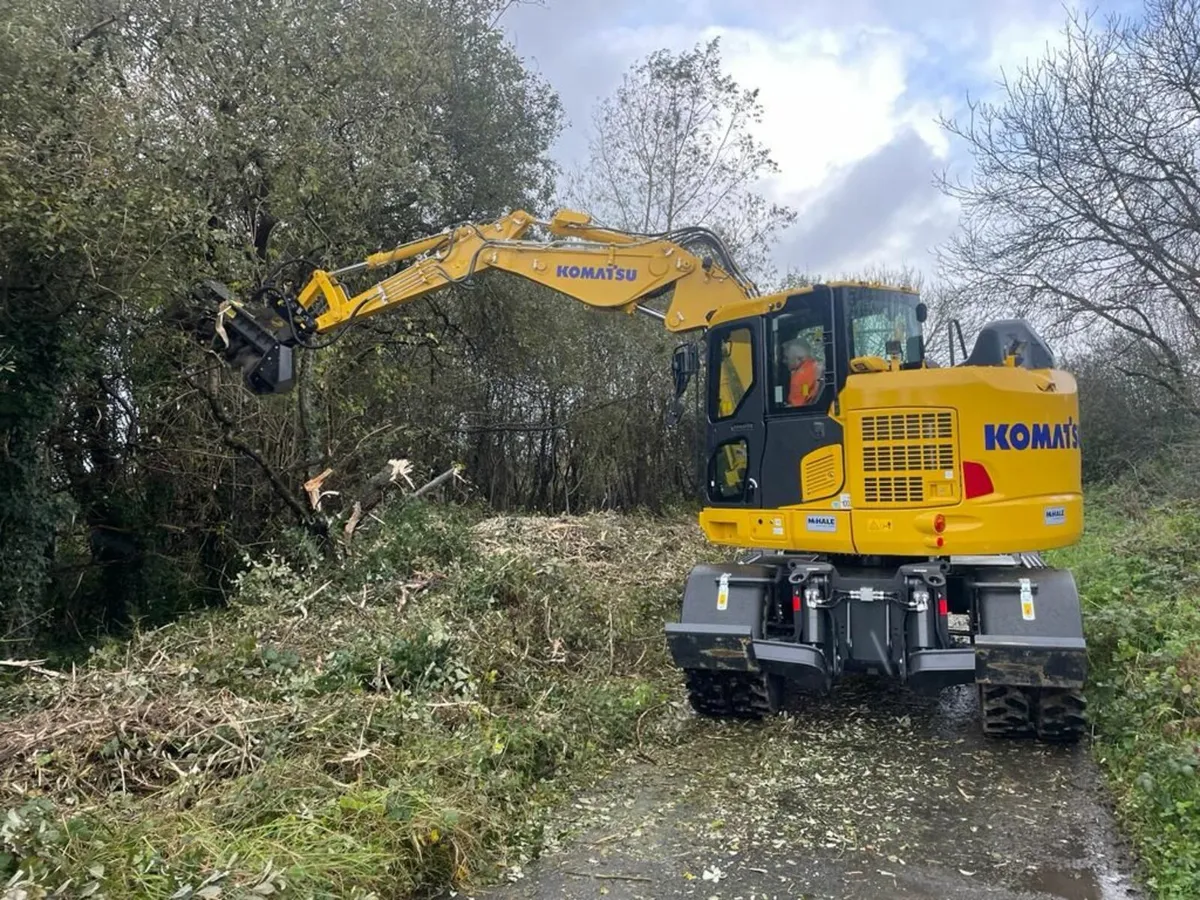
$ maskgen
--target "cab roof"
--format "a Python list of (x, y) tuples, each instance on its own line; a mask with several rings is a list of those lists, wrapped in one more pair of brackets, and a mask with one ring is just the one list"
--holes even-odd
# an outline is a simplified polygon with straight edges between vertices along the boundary
[(751, 316), (762, 315), (781, 309), (790, 297), (811, 293), (818, 287), (838, 288), (856, 287), (905, 293), (915, 297), (919, 296), (919, 291), (910, 286), (894, 285), (882, 282), (847, 280), (839, 280), (801, 286), (725, 305), (714, 311), (708, 322), (710, 327), (730, 321)]

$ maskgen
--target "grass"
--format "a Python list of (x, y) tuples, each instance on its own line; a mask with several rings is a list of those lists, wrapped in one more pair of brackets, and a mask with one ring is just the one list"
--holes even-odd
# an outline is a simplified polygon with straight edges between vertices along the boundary
[(637, 743), (639, 722), (679, 681), (665, 657), (661, 623), (676, 610), (678, 588), (691, 564), (706, 553), (697, 527), (685, 522), (598, 515), (574, 519), (491, 518), (410, 504), (363, 540), (347, 565), (327, 567), (301, 542), (246, 569), (232, 606), (95, 649), (87, 665), (72, 674), (24, 671), (0, 680), (0, 897), (40, 897), (55, 891), (89, 897), (254, 898), (275, 895), (352, 898), (416, 896), (493, 880), (517, 871), (541, 847), (546, 814), (582, 773), (592, 774)]
[(1091, 667), (1089, 697), (1095, 734), (1094, 751), (1112, 789), (1119, 819), (1140, 857), (1145, 881), (1156, 897), (1171, 900), (1200, 897), (1200, 714), (1200, 505), (1180, 500), (1154, 505), (1129, 492), (1113, 489), (1089, 495), (1085, 538), (1077, 547), (1053, 554), (1053, 563), (1073, 569), (1082, 595)]
[[(0, 673), (0, 899), (69, 895), (118, 898), (407, 897), (516, 876), (547, 839), (546, 816), (586, 776), (638, 747), (647, 715), (679, 686), (661, 640), (662, 622), (675, 612), (678, 588), (692, 563), (715, 554), (690, 522), (617, 516), (484, 518), (415, 505), (392, 511), (344, 565), (329, 567), (301, 541), (247, 568), (231, 606), (97, 648), (77, 673)], [(1052, 559), (1074, 571), (1083, 596), (1092, 667), (1090, 694), (1097, 756), (1153, 894), (1166, 900), (1200, 896), (1200, 504), (1177, 501), (1153, 505), (1115, 489), (1089, 495), (1086, 539)]]

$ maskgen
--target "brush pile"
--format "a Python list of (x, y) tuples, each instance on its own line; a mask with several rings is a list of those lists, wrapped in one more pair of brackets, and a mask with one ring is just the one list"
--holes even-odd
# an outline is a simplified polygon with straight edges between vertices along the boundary
[(332, 568), (302, 544), (247, 566), (230, 606), (99, 647), (87, 662), (68, 672), (30, 665), (0, 667), (0, 899), (51, 896), (190, 898), (290, 896), (321, 897), (396, 897), (496, 878), (538, 850), (545, 810), (567, 789), (572, 775), (593, 770), (635, 742), (641, 714), (679, 696), (662, 639), (662, 622), (674, 614), (686, 570), (710, 550), (693, 523), (601, 515), (573, 518), (507, 517), (472, 520), (467, 514), (411, 504), (393, 511), (347, 562)]

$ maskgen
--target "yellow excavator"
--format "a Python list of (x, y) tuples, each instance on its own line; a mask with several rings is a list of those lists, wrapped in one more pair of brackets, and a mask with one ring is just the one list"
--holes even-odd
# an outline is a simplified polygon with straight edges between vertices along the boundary
[[(1038, 553), (1077, 542), (1084, 526), (1076, 380), (1057, 368), (1051, 350), (1024, 320), (998, 320), (981, 329), (969, 354), (958, 322), (949, 323), (949, 366), (930, 362), (922, 332), (927, 309), (912, 289), (841, 281), (760, 296), (715, 234), (699, 226), (643, 235), (598, 226), (584, 213), (563, 209), (546, 222), (519, 210), (487, 223), (461, 225), (333, 271), (316, 271), (294, 291), (266, 284), (249, 303), (225, 292), (211, 332), (215, 348), (244, 371), (247, 388), (261, 395), (289, 390), (295, 350), (320, 346), (320, 338), (495, 268), (527, 279), (593, 307), (654, 316), (667, 330), (699, 336), (678, 347), (671, 363), (677, 402), (695, 374), (705, 372), (707, 477), (700, 526), (713, 543), (741, 549), (737, 563), (695, 566), (683, 587), (679, 621), (666, 623), (666, 638), (695, 710), (704, 715), (753, 718), (778, 710), (786, 687), (825, 692), (846, 672), (875, 673), (930, 692), (955, 684), (977, 684), (983, 729), (990, 734), (1073, 742), (1084, 733), (1086, 658), (1079, 599), (1071, 573), (1045, 567)], [(346, 286), (365, 277), (368, 286), (354, 293)]]

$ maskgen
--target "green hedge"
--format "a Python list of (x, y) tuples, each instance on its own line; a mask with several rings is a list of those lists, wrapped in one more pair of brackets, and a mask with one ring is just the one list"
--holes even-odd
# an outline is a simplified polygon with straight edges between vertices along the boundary
[(1147, 886), (1160, 898), (1194, 898), (1200, 895), (1200, 759), (1200, 505), (1186, 502), (1147, 503), (1141, 494), (1112, 488), (1088, 495), (1085, 538), (1078, 546), (1052, 555), (1055, 564), (1073, 569), (1082, 595), (1091, 669), (1089, 696), (1095, 738), (1093, 749), (1114, 794), (1118, 816), (1141, 858)]

